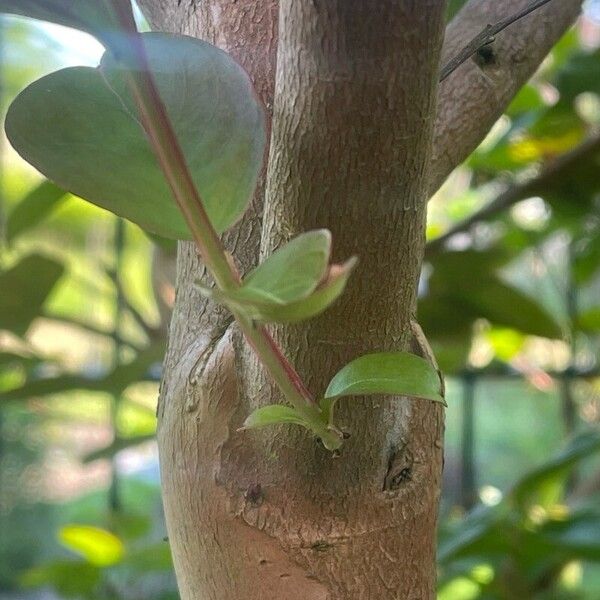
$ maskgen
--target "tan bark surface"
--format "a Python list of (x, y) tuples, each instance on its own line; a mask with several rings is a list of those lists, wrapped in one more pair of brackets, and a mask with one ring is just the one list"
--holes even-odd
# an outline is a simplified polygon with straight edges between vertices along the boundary
[[(205, 302), (191, 285), (204, 272), (192, 245), (180, 244), (177, 300), (172, 322), (159, 411), (159, 443), (166, 515), (181, 596), (185, 600), (264, 600), (429, 599), (435, 597), (435, 525), (441, 473), (443, 422), (441, 408), (430, 403), (391, 399), (351, 400), (340, 411), (339, 422), (353, 434), (336, 460), (301, 429), (278, 428), (243, 434), (235, 431), (253, 407), (280, 399), (224, 312)], [(264, 179), (247, 216), (225, 238), (244, 271), (255, 262), (260, 245), (266, 254), (297, 233), (318, 226), (332, 229), (336, 260), (358, 253), (360, 264), (342, 301), (320, 318), (299, 326), (276, 328), (276, 336), (313, 391), (322, 391), (329, 377), (346, 361), (367, 351), (408, 348), (422, 252), (430, 142), (434, 125), (434, 96), (442, 29), (442, 4), (436, 0), (382, 0), (374, 12), (371, 3), (355, 0), (282, 0), (277, 91), (274, 87), (278, 3), (274, 0), (142, 0), (154, 27), (199, 36), (229, 51), (249, 71), (266, 106), (275, 114), (264, 220), (261, 224)], [(460, 162), (475, 138), (475, 133), (453, 159)], [(435, 168), (439, 180), (450, 166), (444, 150), (444, 166)], [(453, 93), (444, 102), (463, 100)]]

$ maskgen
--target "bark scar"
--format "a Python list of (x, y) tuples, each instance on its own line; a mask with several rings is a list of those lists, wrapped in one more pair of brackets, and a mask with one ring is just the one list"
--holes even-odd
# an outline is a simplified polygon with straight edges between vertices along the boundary
[(412, 480), (412, 473), (414, 462), (414, 456), (406, 441), (400, 448), (394, 447), (391, 448), (388, 464), (388, 469), (384, 480), (383, 491), (396, 491), (404, 484)]

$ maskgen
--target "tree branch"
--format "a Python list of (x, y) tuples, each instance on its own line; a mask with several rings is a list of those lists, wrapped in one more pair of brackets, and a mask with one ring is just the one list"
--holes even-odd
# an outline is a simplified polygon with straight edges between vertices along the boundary
[(475, 224), (489, 220), (512, 206), (519, 201), (543, 192), (554, 178), (563, 176), (571, 169), (578, 166), (583, 160), (596, 153), (600, 152), (600, 133), (590, 137), (576, 148), (552, 161), (538, 176), (534, 177), (523, 183), (511, 186), (489, 203), (466, 219), (452, 227), (444, 234), (430, 241), (426, 247), (426, 256), (429, 258), (440, 253), (444, 245), (449, 239), (457, 234), (467, 232)]
[[(479, 144), (519, 90), (532, 75), (556, 42), (574, 21), (580, 11), (582, 0), (562, 0), (540, 8), (501, 33), (489, 48), (485, 61), (466, 61), (440, 86), (429, 191), (432, 195), (454, 168), (462, 162)], [(472, 39), (490, 23), (502, 22), (508, 11), (515, 15), (533, 5), (530, 0), (508, 0), (502, 3), (495, 0), (470, 0), (446, 28), (442, 65), (461, 53), (466, 40)]]
[(452, 59), (442, 68), (440, 75), (440, 82), (442, 82), (462, 64), (482, 48), (494, 42), (496, 35), (520, 19), (530, 14), (537, 9), (551, 1), (552, 0), (534, 0), (531, 4), (511, 15), (494, 24), (489, 24), (477, 35)]

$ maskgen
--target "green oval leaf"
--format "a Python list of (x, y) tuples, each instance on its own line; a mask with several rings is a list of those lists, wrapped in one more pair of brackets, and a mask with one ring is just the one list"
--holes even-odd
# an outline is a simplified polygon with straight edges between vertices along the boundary
[(482, 281), (480, 286), (472, 289), (469, 285), (465, 286), (463, 295), (457, 292), (457, 298), (460, 297), (459, 305), (463, 306), (465, 311), (471, 309), (476, 314), (487, 319), (493, 323), (515, 329), (523, 333), (556, 339), (562, 337), (561, 327), (551, 315), (537, 302), (519, 290), (506, 284), (498, 279), (491, 277)]
[(301, 425), (310, 429), (310, 427), (306, 420), (294, 408), (284, 405), (268, 405), (254, 410), (246, 419), (240, 430), (259, 428), (270, 425), (285, 423)]
[(287, 304), (305, 297), (314, 291), (326, 272), (331, 250), (331, 235), (329, 231), (324, 229), (303, 233), (275, 252), (245, 277), (242, 287), (236, 291), (236, 298), (280, 304)]
[(90, 563), (96, 566), (104, 567), (118, 563), (124, 555), (124, 546), (120, 539), (108, 531), (93, 526), (72, 524), (62, 527), (58, 534), (59, 540), (64, 546), (82, 556)]
[(427, 360), (407, 352), (381, 352), (362, 356), (352, 361), (342, 368), (332, 379), (325, 393), (325, 399), (329, 399), (352, 395), (391, 394), (431, 400), (445, 404), (441, 391), (441, 384), (438, 372)]
[[(6, 116), (6, 133), (19, 154), (62, 188), (134, 222), (149, 231), (172, 239), (189, 239), (189, 233), (141, 127), (123, 78), (123, 67), (105, 57), (101, 70), (84, 67), (64, 69), (34, 82), (15, 99)], [(253, 191), (262, 162), (265, 140), (264, 114), (247, 75), (227, 54), (204, 42), (190, 37), (153, 33), (142, 35), (153, 74), (191, 172), (213, 226), (221, 233), (241, 216)]]

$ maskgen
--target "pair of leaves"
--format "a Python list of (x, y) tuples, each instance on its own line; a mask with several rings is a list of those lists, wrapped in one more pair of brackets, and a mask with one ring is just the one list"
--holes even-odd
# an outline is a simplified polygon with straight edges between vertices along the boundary
[(352, 259), (341, 265), (330, 265), (331, 233), (325, 229), (308, 232), (300, 235), (278, 250), (245, 277), (241, 287), (229, 290), (207, 289), (200, 285), (200, 289), (206, 294), (241, 312), (254, 321), (269, 322), (297, 322), (311, 318), (327, 309), (342, 293), (356, 261)]
[[(137, 110), (126, 83), (126, 67), (106, 52), (99, 69), (83, 67), (66, 68), (36, 81), (18, 95), (8, 110), (5, 127), (9, 139), (19, 154), (59, 186), (152, 232), (171, 239), (188, 239), (190, 235), (186, 224), (175, 203), (137, 117)], [(266, 138), (263, 112), (247, 75), (227, 54), (209, 44), (190, 37), (151, 33), (142, 35), (151, 70), (195, 184), (200, 193), (209, 218), (217, 231), (222, 232), (240, 217), (254, 188), (263, 157)]]
[[(384, 394), (426, 399), (446, 405), (442, 392), (440, 376), (435, 368), (425, 359), (407, 352), (384, 352), (365, 355), (352, 361), (342, 368), (332, 379), (320, 403), (321, 417), (328, 425), (332, 425), (334, 405), (339, 398), (346, 396), (362, 396), (378, 394)], [(297, 411), (293, 408), (281, 405), (269, 405), (256, 410), (245, 420), (244, 429), (255, 428), (280, 423), (299, 424), (311, 429), (310, 423)]]

